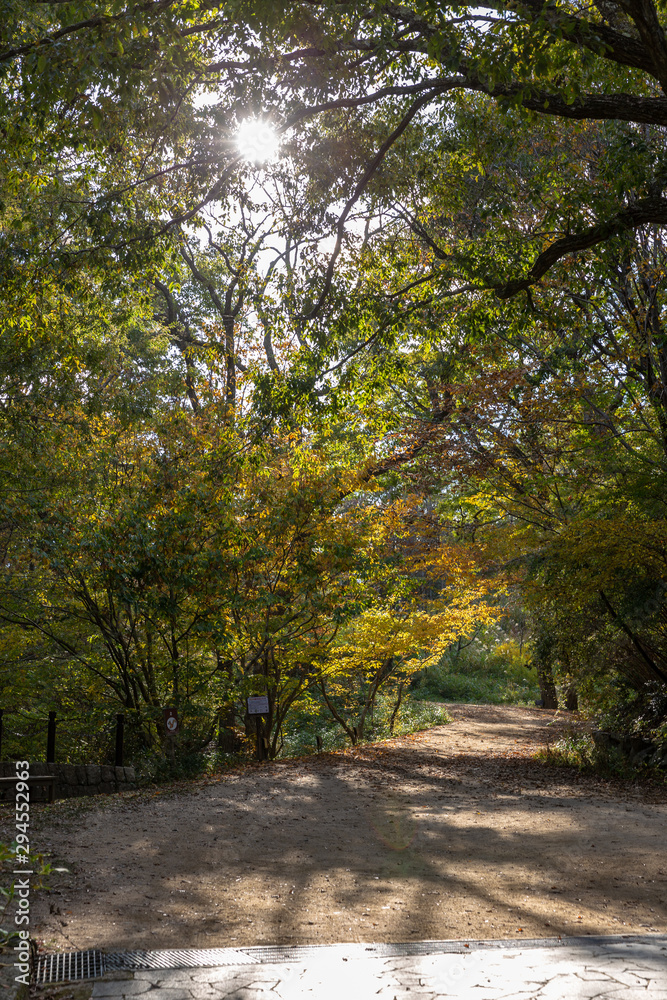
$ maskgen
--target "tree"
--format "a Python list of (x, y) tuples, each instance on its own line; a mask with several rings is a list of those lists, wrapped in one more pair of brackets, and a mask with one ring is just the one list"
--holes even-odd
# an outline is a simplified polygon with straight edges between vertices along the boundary
[[(330, 646), (319, 676), (319, 687), (328, 709), (354, 744), (363, 739), (365, 726), (379, 692), (392, 687), (396, 696), (392, 724), (400, 706), (404, 688), (416, 674), (439, 660), (450, 645), (461, 636), (473, 632), (476, 627), (493, 623), (500, 615), (499, 609), (489, 597), (489, 589), (469, 551), (440, 542), (430, 551), (424, 549), (413, 524), (404, 526), (402, 534), (412, 550), (395, 566), (393, 586), (389, 587), (386, 571), (376, 583), (374, 600), (340, 629)], [(386, 512), (387, 523), (396, 529), (396, 504)]]
[[(548, 688), (551, 665), (591, 690), (592, 682), (610, 683), (616, 674), (637, 690), (647, 683), (665, 687), (663, 508), (665, 481), (662, 387), (662, 238), (655, 230), (609, 246), (597, 264), (594, 278), (589, 263), (569, 270), (567, 286), (555, 282), (535, 296), (530, 313), (514, 326), (487, 318), (485, 331), (472, 341), (475, 362), (459, 365), (457, 381), (422, 385), (422, 427), (413, 434), (425, 489), (438, 484), (444, 507), (464, 536), (484, 541), (514, 573), (532, 612), (536, 661)], [(435, 393), (440, 401), (441, 419), (436, 429), (428, 420), (428, 408)]]
[[(651, 1), (593, 7), (526, 2), (489, 8), (327, 2), (287, 5), (160, 0), (139, 6), (109, 3), (9, 4), (1, 62), (0, 122), (6, 139), (0, 229), (4, 465), (3, 514), (8, 649), (26, 650), (23, 633), (41, 634), (33, 655), (75, 659), (124, 704), (148, 713), (168, 698), (201, 693), (210, 711), (262, 686), (271, 696), (266, 734), (277, 753), (281, 724), (299, 692), (320, 676), (341, 701), (356, 687), (358, 731), (380, 686), (438, 648), (437, 629), (467, 631), (478, 614), (490, 613), (472, 571), (454, 594), (425, 592), (409, 551), (373, 534), (373, 519), (413, 489), (437, 505), (442, 533), (436, 551), (509, 573), (530, 607), (541, 666), (584, 678), (576, 658), (597, 644), (620, 671), (661, 684), (665, 666), (661, 611), (635, 615), (662, 581), (662, 503), (667, 441), (664, 275), (664, 16)], [(282, 161), (259, 168), (239, 160), (233, 136), (242, 118), (270, 119), (283, 136)], [(610, 527), (629, 538), (625, 550), (608, 539)], [(341, 716), (352, 731), (356, 694)]]
[[(284, 112), (285, 123), (317, 118), (347, 124), (355, 111), (362, 128), (356, 157), (347, 155), (340, 165), (341, 177), (347, 176), (346, 202), (337, 224), (337, 243), (332, 260), (341, 250), (347, 216), (377, 182), (392, 150), (418, 121), (439, 118), (444, 132), (451, 108), (456, 109), (459, 94), (482, 94), (499, 109), (515, 108), (557, 120), (563, 130), (567, 121), (630, 122), (639, 136), (666, 124), (667, 47), (662, 12), (651, 2), (608, 3), (584, 10), (571, 3), (546, 4), (530, 0), (519, 3), (497, 3), (484, 10), (468, 6), (333, 3), (309, 4), (298, 8), (272, 7), (261, 38), (247, 60), (251, 65), (261, 47), (264, 62), (271, 46), (282, 89), (291, 99)], [(657, 148), (651, 169), (631, 189), (610, 193), (598, 177), (589, 176), (580, 224), (549, 234), (548, 246), (538, 232), (504, 273), (481, 284), (506, 299), (534, 285), (562, 258), (608, 241), (616, 234), (650, 223), (664, 225), (666, 218), (662, 157)], [(369, 134), (368, 108), (377, 109), (370, 126), (377, 136), (372, 155), (366, 156)], [(331, 274), (329, 267), (316, 310), (322, 306)], [(271, 102), (273, 84), (266, 85), (265, 101)]]
[[(329, 193), (345, 202), (334, 228), (336, 239), (331, 265), (342, 249), (349, 214), (371, 193), (394, 149), (415, 126), (440, 119), (442, 132), (460, 94), (479, 95), (497, 109), (515, 108), (560, 122), (627, 122), (636, 136), (650, 136), (666, 122), (667, 45), (661, 11), (651, 2), (608, 3), (584, 10), (571, 3), (498, 3), (484, 10), (470, 6), (322, 3), (300, 5), (200, 3), (190, 6), (170, 0), (158, 0), (140, 7), (122, 4), (11, 4), (5, 24), (3, 118), (8, 139), (10, 188), (15, 190), (12, 225), (39, 215), (43, 224), (53, 217), (62, 266), (75, 267), (86, 241), (85, 256), (133, 263), (140, 247), (153, 247), (172, 229), (197, 218), (202, 208), (222, 197), (237, 166), (230, 139), (241, 116), (253, 112), (271, 116), (281, 130), (295, 129), (308, 166), (330, 171)], [(658, 144), (643, 176), (611, 193), (602, 177), (588, 176), (583, 209), (575, 227), (560, 226), (545, 239), (538, 231), (501, 273), (479, 283), (506, 298), (534, 285), (561, 259), (608, 241), (616, 234), (651, 223), (664, 225), (663, 166)], [(225, 118), (233, 124), (222, 145), (228, 165), (219, 169), (220, 147), (211, 134)], [(321, 309), (333, 275), (329, 265), (311, 314)], [(198, 109), (194, 99), (200, 92), (218, 92), (218, 100)], [(332, 156), (332, 140), (344, 131), (346, 139)], [(32, 235), (45, 246), (41, 226)], [(18, 118), (16, 97), (20, 94), (23, 107)], [(132, 99), (142, 94), (141, 109)]]

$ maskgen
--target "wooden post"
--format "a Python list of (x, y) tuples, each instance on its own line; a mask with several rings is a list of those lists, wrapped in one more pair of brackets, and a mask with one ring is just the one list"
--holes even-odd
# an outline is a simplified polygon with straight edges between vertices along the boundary
[(3, 725), (3, 716), (4, 710), (0, 708), (0, 760), (2, 760), (2, 747)]
[(320, 735), (316, 733), (316, 739), (317, 753), (322, 752), (323, 746), (322, 739)]
[(255, 718), (256, 724), (257, 750), (257, 759), (262, 762), (265, 758), (265, 752), (262, 728), (263, 728), (261, 716), (257, 715)]
[(49, 714), (47, 734), (46, 763), (55, 763), (55, 749), (56, 727), (56, 712), (52, 710)]
[(124, 725), (125, 719), (124, 714), (120, 713), (116, 715), (116, 728), (115, 751), (115, 766), (119, 767), (123, 767), (124, 739)]

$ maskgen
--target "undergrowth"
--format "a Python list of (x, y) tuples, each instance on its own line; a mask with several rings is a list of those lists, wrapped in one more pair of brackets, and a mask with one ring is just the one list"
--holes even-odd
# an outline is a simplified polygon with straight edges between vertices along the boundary
[(482, 639), (475, 639), (465, 647), (453, 646), (446, 652), (437, 664), (425, 670), (413, 687), (415, 697), (432, 700), (473, 703), (533, 705), (540, 695), (536, 672), (528, 664), (528, 655), (512, 640), (493, 645), (488, 644)]
[(583, 773), (594, 774), (603, 777), (630, 780), (645, 779), (662, 784), (667, 784), (667, 775), (663, 769), (643, 763), (636, 765), (617, 747), (602, 747), (596, 744), (590, 735), (584, 734), (567, 733), (556, 742), (538, 751), (535, 755), (537, 759), (554, 766), (573, 768)]
[[(175, 752), (173, 760), (163, 756), (143, 760), (138, 767), (138, 779), (142, 784), (200, 777), (220, 772), (226, 768), (254, 758), (255, 742), (253, 736), (243, 739), (243, 749), (238, 753), (225, 753), (213, 744), (201, 751)], [(291, 713), (282, 734), (282, 748), (278, 755), (279, 759), (317, 753), (317, 736), (321, 741), (321, 751), (328, 752), (347, 748), (352, 744), (344, 731), (323, 706), (310, 701), (301, 707), (297, 706)], [(443, 707), (408, 695), (404, 699), (394, 723), (393, 736), (401, 736), (452, 721)], [(363, 739), (360, 744), (385, 739), (391, 737), (390, 722), (394, 702), (391, 697), (378, 696), (372, 716), (367, 717)]]
[[(16, 854), (17, 842), (8, 843), (0, 843), (0, 947), (9, 947), (18, 936), (18, 929), (13, 920), (16, 898), (16, 880), (13, 876), (17, 867)], [(51, 873), (51, 866), (42, 853), (31, 851), (28, 857), (26, 871), (31, 873), (30, 890), (33, 895), (48, 888), (46, 880)]]
[[(302, 710), (294, 715), (290, 729), (283, 734), (284, 743), (281, 758), (316, 752), (316, 735), (320, 736), (323, 751), (331, 751), (349, 747), (351, 742), (337, 722), (325, 711)], [(404, 699), (394, 725), (393, 736), (400, 736), (452, 721), (442, 706), (408, 696)], [(378, 696), (372, 717), (366, 721), (364, 736), (362, 743), (390, 738), (390, 719), (394, 703), (392, 698)]]

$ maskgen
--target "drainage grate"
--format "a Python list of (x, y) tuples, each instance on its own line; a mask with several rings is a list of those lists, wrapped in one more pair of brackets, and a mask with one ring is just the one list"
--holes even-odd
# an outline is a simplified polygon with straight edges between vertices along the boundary
[(352, 958), (416, 956), (477, 949), (486, 946), (518, 948), (552, 946), (564, 943), (556, 939), (531, 939), (523, 941), (431, 941), (366, 944), (343, 943), (331, 945), (275, 946), (255, 946), (242, 949), (225, 948), (164, 950), (149, 951), (143, 950), (109, 953), (94, 950), (43, 956), (38, 959), (36, 971), (36, 982), (40, 984), (102, 977), (108, 972), (190, 968), (291, 962), (311, 959), (318, 954), (343, 954)]
[(249, 956), (246, 952), (231, 948), (214, 948), (210, 949), (184, 949), (174, 950), (121, 952), (104, 955), (106, 970), (142, 970), (192, 968), (231, 965), (244, 965), (258, 963), (261, 959)]
[(329, 945), (265, 946), (253, 946), (243, 950), (246, 954), (254, 956), (262, 963), (279, 963), (299, 961), (306, 961), (325, 952), (330, 955), (341, 954), (351, 959), (404, 957), (452, 953), (463, 954), (490, 948), (523, 949), (535, 947), (556, 947), (563, 945), (566, 941), (556, 938), (549, 939), (501, 940), (428, 940), (412, 942), (386, 943), (342, 943)]
[(232, 965), (246, 965), (259, 963), (261, 959), (244, 951), (228, 948), (196, 949), (149, 951), (139, 950), (128, 952), (104, 953), (100, 951), (88, 951), (42, 956), (37, 960), (35, 980), (40, 984), (102, 977), (109, 971), (136, 971), (143, 970), (193, 968)]
[(330, 945), (274, 946), (253, 946), (245, 948), (224, 948), (147, 951), (141, 950), (107, 953), (96, 950), (40, 956), (36, 964), (36, 984), (42, 984), (101, 977), (112, 971), (131, 971), (280, 963), (309, 960), (325, 954), (330, 956), (341, 954), (352, 959), (402, 957), (503, 949), (522, 950), (529, 948), (550, 948), (566, 946), (608, 946), (612, 944), (654, 942), (660, 935), (612, 935), (518, 940), (461, 940), (363, 944), (343, 943)]
[(105, 974), (105, 955), (101, 952), (94, 949), (80, 952), (65, 953), (43, 956), (38, 960), (36, 968), (36, 983), (41, 984), (101, 977)]

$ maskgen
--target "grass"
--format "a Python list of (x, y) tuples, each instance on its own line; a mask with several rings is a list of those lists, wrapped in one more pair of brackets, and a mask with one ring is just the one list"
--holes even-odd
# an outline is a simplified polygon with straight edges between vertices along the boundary
[(536, 758), (550, 765), (576, 769), (582, 773), (594, 774), (603, 777), (629, 780), (646, 779), (663, 785), (667, 783), (667, 775), (663, 769), (651, 766), (645, 763), (633, 765), (627, 756), (615, 747), (608, 748), (597, 746), (589, 734), (567, 733), (555, 743), (537, 752)]
[(412, 693), (417, 698), (430, 700), (471, 703), (533, 705), (540, 695), (536, 672), (527, 666), (527, 658), (512, 641), (498, 645), (492, 650), (486, 649), (482, 643), (476, 641), (456, 655), (448, 653), (434, 666), (427, 669), (420, 678)]
[[(17, 900), (16, 879), (12, 877), (20, 866), (16, 860), (17, 842), (0, 843), (0, 947), (7, 947), (19, 938), (18, 928), (13, 918)], [(31, 874), (30, 890), (32, 895), (49, 888), (45, 880), (51, 873), (51, 866), (43, 854), (31, 850), (25, 870)]]
[[(222, 752), (213, 744), (203, 751), (177, 753), (173, 762), (161, 755), (138, 762), (137, 775), (140, 785), (155, 784), (199, 778), (219, 773), (229, 767), (255, 758), (255, 737), (247, 737), (242, 752), (235, 754)], [(292, 710), (288, 718), (288, 723), (282, 734), (283, 746), (278, 756), (283, 759), (317, 752), (317, 735), (321, 740), (323, 752), (330, 752), (351, 746), (350, 739), (324, 706), (313, 700)], [(452, 721), (442, 706), (407, 694), (404, 699), (395, 721), (393, 736), (401, 736)], [(393, 698), (378, 696), (372, 718), (367, 718), (362, 744), (390, 738), (390, 719), (394, 705)]]
[[(339, 750), (350, 746), (349, 738), (326, 710), (315, 710), (296, 712), (290, 729), (284, 733), (284, 745), (280, 757), (289, 757), (316, 752), (316, 735), (320, 736), (323, 751)], [(452, 721), (443, 707), (409, 695), (404, 698), (395, 723), (393, 736), (401, 736)], [(366, 722), (363, 742), (371, 742), (391, 737), (389, 723), (394, 700), (380, 696), (377, 700), (372, 720)]]

